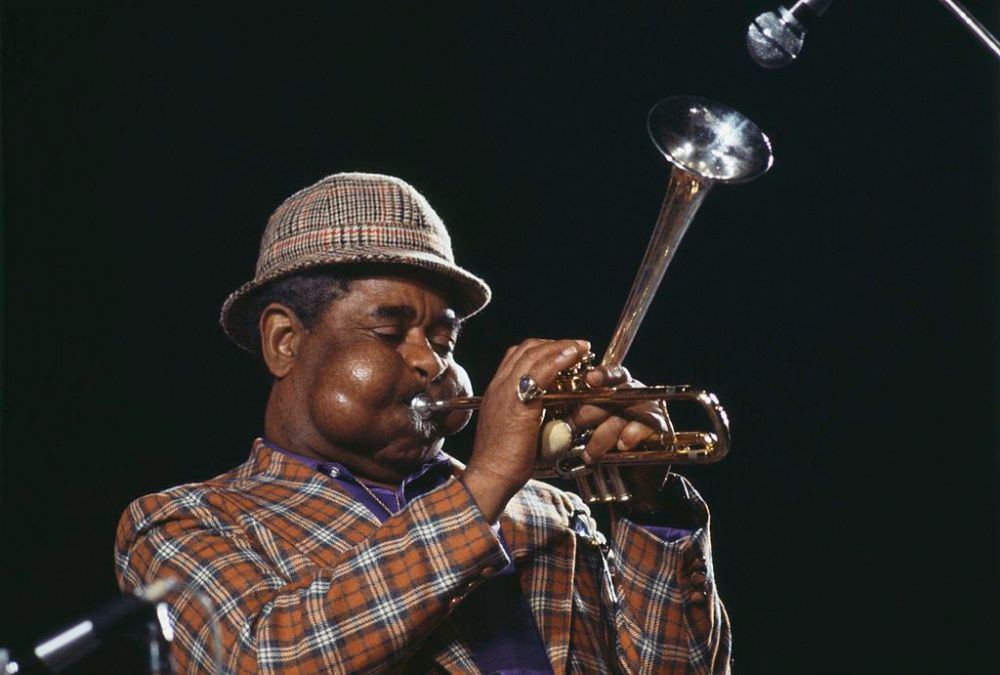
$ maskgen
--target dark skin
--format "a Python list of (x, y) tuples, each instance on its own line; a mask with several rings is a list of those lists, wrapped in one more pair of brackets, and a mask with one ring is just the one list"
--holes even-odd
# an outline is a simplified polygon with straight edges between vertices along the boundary
[[(265, 435), (276, 444), (309, 457), (339, 462), (367, 481), (394, 486), (440, 450), (444, 438), (467, 423), (468, 413), (452, 413), (429, 427), (415, 422), (409, 403), (416, 394), (425, 393), (435, 401), (471, 393), (466, 371), (453, 359), (460, 324), (443, 291), (421, 279), (405, 276), (371, 276), (352, 280), (349, 294), (332, 302), (314, 328), (308, 331), (292, 310), (275, 302), (264, 309), (259, 323), (263, 358), (274, 380), (265, 414)], [(532, 477), (543, 410), (540, 403), (525, 405), (516, 397), (518, 378), (527, 373), (544, 389), (552, 384), (558, 372), (580, 361), (591, 350), (587, 340), (527, 340), (507, 351), (485, 393), (479, 412), (473, 452), (463, 475), (464, 483), (485, 517), (495, 523), (510, 498)], [(646, 424), (613, 416), (591, 405), (578, 410), (572, 422), (579, 429), (594, 427), (585, 458), (593, 462), (613, 448), (630, 449), (660, 430), (655, 415), (645, 418)], [(634, 491), (640, 495), (652, 494), (662, 475), (661, 469), (637, 472)], [(599, 386), (617, 383), (628, 377), (622, 370), (592, 372), (590, 383)]]

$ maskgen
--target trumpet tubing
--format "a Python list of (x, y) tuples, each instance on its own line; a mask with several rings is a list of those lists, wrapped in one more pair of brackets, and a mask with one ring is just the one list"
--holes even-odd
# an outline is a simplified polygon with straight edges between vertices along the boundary
[[(684, 385), (661, 385), (635, 388), (592, 388), (545, 392), (536, 399), (545, 409), (549, 424), (564, 425), (568, 431), (551, 435), (560, 439), (555, 442), (543, 431), (534, 474), (535, 478), (574, 478), (581, 482), (581, 491), (588, 501), (628, 501), (628, 491), (615, 468), (645, 465), (708, 464), (720, 461), (728, 454), (731, 442), (728, 416), (716, 395)], [(611, 451), (602, 457), (598, 467), (588, 466), (578, 459), (584, 445), (574, 439), (572, 430), (563, 418), (581, 405), (596, 405), (612, 409), (623, 409), (648, 400), (660, 402), (665, 406), (679, 401), (698, 404), (706, 416), (711, 429), (699, 431), (676, 431), (668, 422), (668, 429), (652, 441), (648, 441), (631, 451)], [(478, 410), (483, 400), (480, 396), (462, 397), (434, 402), (422, 394), (411, 401), (411, 408), (424, 420), (458, 410)], [(576, 387), (583, 380), (578, 371), (560, 374), (556, 387)], [(593, 474), (588, 480), (594, 483), (593, 488), (582, 481)]]
[[(613, 388), (566, 392), (546, 392), (537, 399), (548, 409), (572, 409), (584, 405), (596, 405), (611, 408), (623, 408), (645, 401), (660, 401), (665, 402), (688, 401), (700, 404), (712, 427), (711, 431), (666, 431), (653, 443), (644, 443), (636, 452), (613, 452), (603, 462), (613, 465), (631, 465), (643, 462), (642, 456), (660, 463), (713, 463), (722, 460), (728, 452), (730, 444), (728, 415), (716, 396), (712, 393), (696, 390), (687, 385), (675, 386), (660, 386), (620, 389)], [(483, 401), (480, 396), (463, 397), (442, 401), (433, 401), (420, 394), (411, 401), (411, 407), (423, 420), (458, 410), (477, 410)], [(542, 471), (558, 461), (569, 447), (563, 448), (540, 448), (538, 469)]]
[[(684, 386), (596, 389), (587, 387), (583, 370), (589, 366), (589, 360), (560, 375), (551, 390), (540, 395), (550, 421), (542, 433), (542, 445), (536, 477), (576, 478), (582, 498), (591, 502), (625, 502), (631, 497), (619, 470), (621, 466), (709, 463), (721, 460), (730, 449), (729, 421), (716, 396)], [(689, 97), (672, 97), (659, 102), (650, 110), (646, 127), (655, 146), (673, 167), (666, 192), (653, 233), (601, 366), (621, 366), (665, 273), (694, 216), (715, 183), (742, 183), (755, 179), (767, 171), (774, 162), (769, 139), (756, 125), (737, 111), (708, 100)], [(624, 408), (642, 401), (660, 401), (667, 429), (657, 442), (630, 452), (611, 451), (603, 455), (597, 465), (587, 465), (578, 459), (586, 440), (575, 436), (572, 427), (564, 420), (575, 407), (586, 404)], [(689, 400), (699, 403), (711, 422), (711, 431), (675, 431), (665, 405), (675, 400)], [(415, 412), (426, 417), (453, 410), (478, 408), (482, 398), (472, 397), (435, 402), (419, 396), (412, 403)]]

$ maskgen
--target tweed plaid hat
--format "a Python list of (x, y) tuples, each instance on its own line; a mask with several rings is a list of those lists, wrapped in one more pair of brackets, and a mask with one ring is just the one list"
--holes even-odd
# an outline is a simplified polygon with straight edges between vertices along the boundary
[(471, 316), (487, 305), (491, 295), (490, 287), (482, 280), (455, 264), (449, 235), (443, 222), (424, 197), (405, 181), (391, 176), (361, 173), (340, 173), (329, 176), (289, 197), (270, 217), (263, 236), (254, 278), (229, 295), (222, 308), (220, 322), (227, 335), (239, 346), (250, 351), (254, 342), (249, 335), (245, 313), (256, 291), (268, 283), (294, 273), (328, 265), (364, 263), (411, 268), (428, 271), (445, 282), (456, 310), (463, 317)]

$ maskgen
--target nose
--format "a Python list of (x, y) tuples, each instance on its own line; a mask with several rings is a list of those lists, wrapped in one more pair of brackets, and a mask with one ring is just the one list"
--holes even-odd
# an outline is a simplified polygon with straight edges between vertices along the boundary
[(403, 358), (407, 365), (415, 371), (425, 383), (433, 382), (443, 376), (448, 369), (448, 363), (433, 348), (426, 336), (421, 333), (418, 335), (414, 335), (402, 344)]

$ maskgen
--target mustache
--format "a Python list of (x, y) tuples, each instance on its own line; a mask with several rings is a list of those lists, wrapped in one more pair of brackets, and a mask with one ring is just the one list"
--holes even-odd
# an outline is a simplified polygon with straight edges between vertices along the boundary
[(416, 409), (409, 407), (408, 412), (412, 428), (421, 439), (427, 441), (431, 441), (441, 437), (440, 428), (440, 420), (433, 417), (423, 417)]

